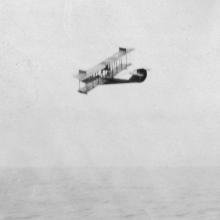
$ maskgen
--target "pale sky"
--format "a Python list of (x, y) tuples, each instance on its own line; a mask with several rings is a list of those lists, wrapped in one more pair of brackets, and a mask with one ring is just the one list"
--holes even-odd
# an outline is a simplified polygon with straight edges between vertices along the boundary
[[(220, 48), (220, 2), (216, 0), (135, 0), (125, 0), (121, 1), (111, 0), (18, 0), (0, 0), (0, 166), (143, 166), (147, 167), (166, 166), (220, 166)], [(133, 64), (131, 70), (139, 67), (150, 68), (149, 76), (143, 84), (100, 86), (86, 95), (78, 93), (78, 82), (72, 78), (79, 68), (86, 69), (95, 65), (118, 50), (118, 46), (133, 47), (137, 50), (129, 56)]]

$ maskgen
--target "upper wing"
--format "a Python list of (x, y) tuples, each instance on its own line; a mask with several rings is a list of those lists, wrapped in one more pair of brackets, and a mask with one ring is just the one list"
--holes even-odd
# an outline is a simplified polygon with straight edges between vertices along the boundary
[(131, 48), (119, 48), (119, 51), (106, 59), (100, 63), (95, 66), (91, 68), (86, 71), (80, 70), (79, 71), (78, 75), (76, 76), (80, 81), (84, 81), (85, 80), (91, 76), (95, 75), (94, 74), (99, 72), (105, 69), (106, 65), (110, 65), (117, 61), (124, 56), (129, 53), (133, 51), (135, 49)]
[(135, 49), (131, 48), (119, 48), (119, 51), (106, 59), (102, 62), (100, 62), (105, 64), (105, 65), (114, 63), (115, 62), (127, 54), (133, 51)]

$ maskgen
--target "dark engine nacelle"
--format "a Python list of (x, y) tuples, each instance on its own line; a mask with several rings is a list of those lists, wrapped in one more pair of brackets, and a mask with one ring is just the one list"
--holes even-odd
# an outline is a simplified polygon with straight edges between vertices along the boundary
[(129, 80), (129, 81), (134, 82), (143, 82), (147, 77), (147, 70), (145, 69), (137, 69), (133, 74)]

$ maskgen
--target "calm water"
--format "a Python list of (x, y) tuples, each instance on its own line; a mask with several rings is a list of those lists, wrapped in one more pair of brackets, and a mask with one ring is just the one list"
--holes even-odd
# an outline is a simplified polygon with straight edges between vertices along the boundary
[(23, 169), (1, 169), (0, 174), (0, 220), (25, 219), (67, 219), (88, 220), (107, 219), (146, 219), (157, 220), (159, 219), (204, 220), (220, 219), (220, 168), (167, 169), (149, 170), (139, 168), (113, 169), (109, 168), (101, 169), (75, 169), (46, 169), (27, 168)]

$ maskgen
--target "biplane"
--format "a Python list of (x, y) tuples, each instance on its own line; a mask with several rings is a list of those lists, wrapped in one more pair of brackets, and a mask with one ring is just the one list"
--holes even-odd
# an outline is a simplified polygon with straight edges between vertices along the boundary
[(127, 58), (127, 54), (133, 51), (135, 49), (131, 48), (123, 48), (119, 47), (119, 51), (106, 59), (97, 65), (85, 71), (86, 70), (79, 70), (78, 75), (76, 75), (76, 79), (77, 77), (79, 81), (79, 87), (78, 92), (85, 94), (86, 94), (93, 89), (99, 85), (111, 84), (128, 83), (137, 83), (142, 82), (146, 79), (147, 75), (147, 70), (145, 69), (137, 69), (130, 73), (131, 75), (128, 79), (124, 79), (116, 78), (115, 76), (124, 70), (126, 70), (130, 65), (131, 67), (131, 63), (128, 63)]

